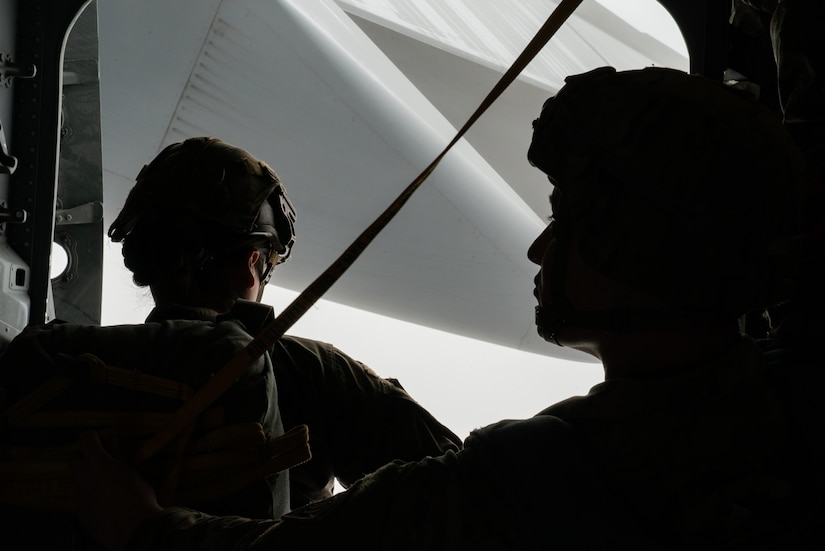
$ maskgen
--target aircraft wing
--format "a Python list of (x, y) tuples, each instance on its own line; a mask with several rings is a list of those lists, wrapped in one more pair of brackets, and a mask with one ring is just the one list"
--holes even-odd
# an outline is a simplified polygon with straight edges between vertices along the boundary
[[(273, 283), (299, 292), (335, 260), (352, 241), (448, 143), (558, 3), (541, 0), (502, 3), (496, 0), (191, 0), (108, 0), (88, 3), (83, 15), (98, 25), (81, 24), (68, 35), (67, 48), (98, 41), (100, 126), (96, 145), (102, 167), (103, 229), (115, 218), (139, 170), (167, 144), (196, 135), (214, 135), (246, 149), (275, 167), (298, 211), (296, 246), (291, 260), (277, 269)], [(686, 67), (687, 59), (624, 22), (595, 2), (584, 2), (541, 54), (452, 151), (399, 214), (324, 298), (453, 333), (542, 354), (585, 360), (583, 354), (547, 346), (538, 338), (533, 324), (535, 267), (526, 258), (526, 249), (545, 224), (550, 186), (545, 177), (525, 161), (532, 123), (545, 99), (562, 85), (564, 77), (603, 65), (632, 69), (653, 64)], [(86, 322), (100, 313), (73, 303), (69, 287), (54, 301), (60, 318)], [(103, 244), (105, 272), (121, 264), (118, 247)], [(65, 185), (58, 188), (58, 200), (72, 195)]]
[[(320, 274), (432, 159), (441, 151), (550, 12), (551, 2), (520, 2), (506, 13), (499, 2), (290, 1), (284, 0), (141, 2), (110, 0), (99, 4), (105, 218), (112, 221), (139, 169), (165, 145), (195, 135), (214, 135), (246, 149), (275, 167), (298, 211), (296, 247), (292, 259), (277, 270), (273, 283), (299, 291)], [(533, 321), (533, 278), (538, 269), (526, 259), (526, 249), (545, 224), (550, 187), (545, 177), (526, 162), (532, 120), (564, 76), (606, 64), (643, 66), (664, 59), (677, 63), (682, 58), (648, 38), (648, 52), (638, 51), (622, 33), (644, 39), (604, 9), (591, 9), (582, 15), (576, 14), (555, 42), (448, 156), (401, 212), (325, 297), (331, 300), (443, 330), (538, 353), (581, 358), (577, 353), (546, 346), (536, 334)], [(450, 20), (474, 12), (478, 20), (444, 38)]]

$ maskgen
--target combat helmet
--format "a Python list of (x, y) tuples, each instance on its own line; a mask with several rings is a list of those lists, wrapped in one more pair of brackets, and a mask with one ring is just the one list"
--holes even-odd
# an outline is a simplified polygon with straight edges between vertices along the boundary
[(176, 217), (194, 221), (198, 226), (198, 231), (207, 233), (214, 249), (247, 242), (264, 241), (271, 245), (271, 256), (262, 278), (263, 285), (267, 282), (275, 264), (283, 262), (289, 257), (295, 238), (294, 225), (295, 211), (278, 176), (265, 162), (258, 160), (246, 151), (215, 138), (207, 137), (195, 137), (168, 146), (159, 153), (155, 159), (141, 170), (121, 212), (109, 228), (108, 235), (115, 242), (123, 242), (141, 221), (150, 217)]
[(557, 95), (546, 101), (535, 127), (527, 159), (546, 174), (564, 199), (564, 220), (575, 232), (582, 257), (590, 266), (615, 280), (665, 299), (673, 308), (689, 313), (699, 312), (726, 319), (786, 298), (798, 221), (798, 197), (804, 179), (802, 158), (778, 118), (760, 103), (708, 78), (659, 67), (619, 72), (609, 67), (570, 77)]

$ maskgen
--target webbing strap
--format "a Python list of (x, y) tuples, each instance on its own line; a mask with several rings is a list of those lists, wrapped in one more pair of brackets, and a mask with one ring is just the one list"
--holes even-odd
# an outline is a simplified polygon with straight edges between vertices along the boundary
[[(178, 458), (165, 458), (142, 465), (141, 475), (158, 480), (159, 501), (164, 504), (196, 504), (225, 497), (269, 476), (294, 467), (311, 459), (307, 425), (299, 425), (277, 438), (267, 439), (260, 423), (250, 422), (226, 426), (196, 437), (185, 456)], [(11, 446), (0, 450), (0, 505), (44, 511), (73, 512), (75, 507), (75, 482), (71, 466), (72, 459), (77, 452), (76, 443), (62, 445), (40, 446)]]
[(0, 416), (0, 432), (15, 427), (19, 426), (22, 421), (26, 419), (39, 410), (42, 406), (63, 393), (75, 384), (75, 379), (68, 376), (56, 376), (51, 378), (6, 409)]
[(152, 375), (133, 369), (129, 369), (108, 365), (96, 356), (90, 353), (79, 354), (78, 359), (86, 363), (88, 370), (88, 377), (91, 382), (110, 385), (148, 393), (158, 396), (184, 401), (193, 393), (192, 388), (187, 384), (171, 379)]
[[(30, 428), (58, 426), (107, 426), (128, 418), (130, 413), (103, 411), (45, 411), (40, 408), (71, 388), (80, 380), (101, 384), (106, 384), (148, 393), (158, 396), (185, 401), (193, 392), (191, 387), (181, 382), (107, 364), (91, 353), (79, 354), (76, 359), (86, 365), (86, 371), (75, 369), (68, 375), (55, 375), (20, 399), (0, 414), (0, 432), (13, 428)], [(142, 414), (146, 416), (144, 422), (130, 423), (135, 426), (150, 425), (155, 422), (160, 428), (172, 414), (166, 413), (151, 414), (133, 413), (137, 420)]]
[(264, 327), (252, 342), (221, 369), (177, 411), (171, 422), (141, 448), (133, 459), (139, 463), (151, 457), (161, 450), (203, 410), (231, 386), (255, 360), (275, 344), (296, 321), (309, 310), (354, 262), (379, 233), (390, 221), (438, 165), (445, 155), (464, 135), (475, 122), (514, 80), (564, 23), (583, 0), (562, 0), (533, 38), (446, 147), (419, 176), (408, 185), (395, 200), (370, 226), (366, 228), (332, 265), (319, 276), (275, 319)]

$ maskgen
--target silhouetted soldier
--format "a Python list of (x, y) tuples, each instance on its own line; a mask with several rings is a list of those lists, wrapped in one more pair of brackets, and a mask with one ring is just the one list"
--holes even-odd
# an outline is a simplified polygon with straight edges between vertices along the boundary
[[(719, 83), (667, 69), (619, 72), (606, 68), (570, 78), (537, 119), (528, 157), (553, 183), (551, 223), (529, 249), (528, 256), (541, 267), (536, 283), (538, 330), (548, 341), (592, 353), (604, 364), (605, 380), (585, 396), (569, 398), (526, 420), (504, 421), (473, 432), (460, 453), (383, 467), (342, 494), (271, 522), (214, 517), (183, 509), (161, 509), (130, 469), (109, 459), (91, 437), (77, 468), (84, 496), (115, 499), (120, 509), (106, 510), (87, 500), (81, 512), (87, 526), (114, 548), (145, 549), (272, 549), (335, 546), (369, 549), (719, 549), (798, 544), (807, 504), (787, 466), (794, 463), (793, 433), (765, 375), (766, 364), (758, 346), (740, 333), (738, 318), (744, 313), (786, 298), (797, 234), (798, 194), (802, 181), (799, 154), (776, 117), (757, 102)], [(114, 531), (106, 520), (117, 510), (127, 512), (128, 524)]]

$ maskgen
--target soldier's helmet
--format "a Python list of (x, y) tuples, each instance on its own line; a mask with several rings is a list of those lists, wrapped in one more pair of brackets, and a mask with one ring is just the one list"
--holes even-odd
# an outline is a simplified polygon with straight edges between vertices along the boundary
[[(272, 257), (278, 264), (289, 257), (295, 238), (295, 211), (278, 176), (265, 162), (258, 160), (246, 151), (215, 138), (207, 137), (195, 137), (168, 146), (159, 153), (155, 159), (141, 170), (121, 212), (109, 228), (108, 235), (115, 242), (123, 242), (144, 219), (190, 221), (212, 249), (217, 250), (246, 243), (267, 242), (270, 246)], [(271, 275), (271, 264), (265, 275)]]
[(602, 68), (569, 78), (557, 95), (547, 101), (535, 124), (528, 160), (544, 172), (561, 193), (564, 209), (556, 222), (572, 226), (583, 258), (593, 267), (613, 279), (666, 299), (674, 308), (718, 312), (733, 316), (786, 298), (797, 232), (800, 190), (804, 180), (802, 158), (777, 117), (757, 101), (710, 79), (663, 68), (618, 72), (611, 68)]

